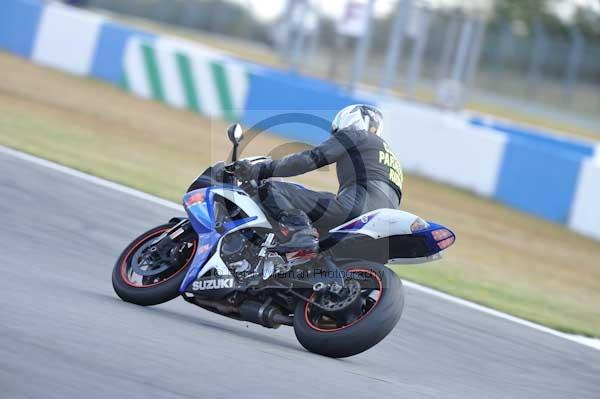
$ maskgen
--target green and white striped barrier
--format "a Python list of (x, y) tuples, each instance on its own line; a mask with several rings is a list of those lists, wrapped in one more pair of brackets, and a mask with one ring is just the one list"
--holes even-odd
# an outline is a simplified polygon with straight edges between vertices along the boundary
[(144, 98), (157, 100), (179, 108), (184, 108), (214, 118), (220, 118), (232, 121), (240, 120), (245, 108), (249, 83), (248, 75), (243, 65), (230, 59), (213, 49), (205, 49), (195, 44), (191, 45), (185, 41), (159, 40), (151, 42), (136, 38), (129, 40), (125, 53), (123, 85), (129, 91)]

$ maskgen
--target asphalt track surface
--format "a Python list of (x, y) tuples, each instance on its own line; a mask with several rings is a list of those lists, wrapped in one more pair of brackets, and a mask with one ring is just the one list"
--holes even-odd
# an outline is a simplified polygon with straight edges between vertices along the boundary
[(291, 327), (274, 330), (217, 316), (177, 299), (161, 306), (143, 308), (120, 301), (113, 292), (110, 279), (113, 263), (125, 245), (139, 233), (170, 218), (174, 210), (0, 153), (0, 398), (227, 398), (234, 397), (347, 398), (386, 397), (408, 398), (600, 398), (600, 351), (596, 350), (411, 289), (407, 289), (405, 313), (396, 329), (375, 348), (352, 358), (335, 360), (308, 353), (297, 343)]

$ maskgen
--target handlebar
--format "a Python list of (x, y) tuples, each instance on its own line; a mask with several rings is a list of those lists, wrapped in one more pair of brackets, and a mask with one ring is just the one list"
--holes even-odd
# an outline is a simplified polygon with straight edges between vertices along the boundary
[(231, 162), (231, 163), (224, 165), (224, 170), (225, 172), (230, 174), (234, 174), (235, 170), (235, 162)]
[(224, 166), (224, 171), (231, 179), (230, 183), (235, 184), (239, 182), (241, 183), (239, 187), (250, 194), (258, 188), (259, 184), (258, 180), (239, 181), (235, 176), (235, 161), (230, 163)]
[(238, 181), (235, 175), (235, 162), (231, 162), (231, 163), (224, 165), (223, 173), (223, 181), (224, 183), (228, 183), (233, 185), (237, 185)]

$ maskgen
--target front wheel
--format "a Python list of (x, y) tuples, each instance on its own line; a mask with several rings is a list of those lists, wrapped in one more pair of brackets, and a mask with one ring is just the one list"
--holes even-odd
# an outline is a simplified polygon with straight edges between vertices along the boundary
[(401, 317), (404, 304), (404, 296), (402, 282), (393, 271), (381, 264), (362, 261), (356, 261), (338, 267), (347, 274), (346, 285), (348, 291), (345, 298), (335, 301), (329, 295), (315, 293), (309, 298), (314, 304), (302, 301), (297, 304), (294, 316), (294, 331), (299, 342), (309, 351), (330, 357), (338, 358), (352, 356), (367, 350), (375, 345), (391, 332)]
[(197, 250), (197, 239), (195, 235), (184, 237), (161, 247), (153, 244), (155, 240), (162, 234), (170, 230), (176, 223), (169, 223), (154, 228), (144, 233), (138, 237), (122, 252), (113, 269), (112, 278), (113, 287), (118, 296), (125, 301), (145, 306), (155, 305), (166, 302), (175, 298), (179, 295), (179, 288)]

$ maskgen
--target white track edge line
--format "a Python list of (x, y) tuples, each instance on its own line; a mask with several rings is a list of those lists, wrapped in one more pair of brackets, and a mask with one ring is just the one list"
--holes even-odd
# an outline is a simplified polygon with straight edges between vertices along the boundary
[(484, 306), (428, 287), (420, 285), (411, 281), (403, 280), (403, 284), (408, 287), (433, 296), (486, 314), (509, 321), (543, 332), (590, 347), (595, 349), (600, 350), (600, 340), (592, 338), (561, 332), (539, 324)]
[[(97, 185), (103, 187), (107, 188), (175, 210), (182, 211), (183, 207), (175, 203), (155, 196), (84, 172), (32, 155), (10, 148), (0, 145), (0, 152), (31, 163), (78, 178)], [(499, 318), (518, 324), (595, 349), (600, 350), (600, 340), (564, 333), (539, 324), (522, 319), (467, 300), (462, 299), (445, 293), (407, 280), (402, 280), (405, 286), (450, 302)]]

